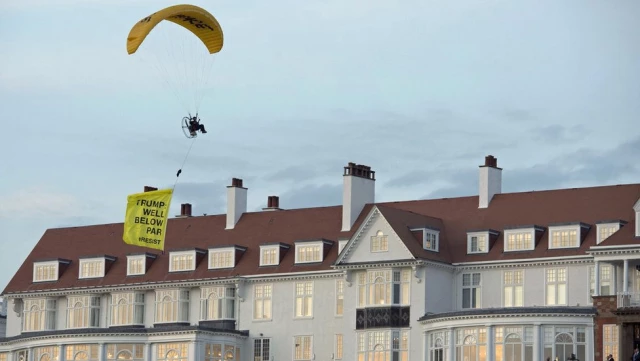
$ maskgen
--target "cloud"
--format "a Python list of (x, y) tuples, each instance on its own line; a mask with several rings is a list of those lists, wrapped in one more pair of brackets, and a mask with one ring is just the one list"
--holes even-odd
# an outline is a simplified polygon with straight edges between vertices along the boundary
[[(515, 192), (573, 187), (585, 187), (589, 186), (619, 184), (635, 182), (640, 178), (640, 166), (637, 161), (637, 156), (640, 152), (640, 136), (606, 150), (598, 151), (586, 148), (556, 156), (547, 161), (519, 168), (503, 170), (503, 192)], [(429, 193), (421, 198), (428, 198), (451, 197), (467, 195), (477, 195), (478, 191), (477, 174), (477, 168), (464, 167), (442, 173), (439, 177), (450, 185), (443, 186)]]
[(534, 139), (546, 144), (556, 144), (566, 142), (572, 142), (580, 139), (590, 132), (588, 127), (582, 124), (571, 126), (565, 126), (557, 124), (538, 127), (531, 130)]
[(80, 199), (70, 194), (62, 193), (53, 191), (44, 187), (34, 187), (21, 189), (0, 198), (0, 217), (16, 219), (25, 218), (57, 218), (74, 217), (96, 208), (97, 204), (85, 199)]

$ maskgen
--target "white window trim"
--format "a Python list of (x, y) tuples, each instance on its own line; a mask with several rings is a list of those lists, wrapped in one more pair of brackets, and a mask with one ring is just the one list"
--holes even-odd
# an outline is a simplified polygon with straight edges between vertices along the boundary
[[(316, 263), (323, 262), (324, 258), (324, 241), (315, 241), (313, 242), (303, 242), (295, 243), (295, 263), (297, 264)], [(299, 259), (299, 248), (308, 247), (310, 246), (316, 246), (320, 248), (319, 259), (315, 259), (308, 261), (304, 261)]]
[[(195, 250), (189, 250), (187, 251), (178, 251), (170, 252), (169, 259), (169, 272), (183, 272), (194, 271), (196, 267), (195, 268), (197, 260), (196, 259), (197, 255)], [(188, 254), (193, 255), (193, 263), (191, 268), (180, 270), (173, 270), (173, 258), (174, 256), (183, 255), (190, 255)]]
[[(481, 231), (477, 232), (468, 232), (467, 235), (467, 253), (470, 254), (485, 254), (489, 252), (489, 235), (490, 237), (489, 231)], [(485, 246), (486, 250), (484, 251), (472, 251), (471, 249), (471, 245), (472, 237), (476, 237), (479, 236), (484, 236), (485, 238)]]
[[(146, 256), (144, 255), (129, 255), (131, 256), (127, 256), (127, 274), (128, 276), (137, 275), (144, 275), (146, 272)], [(131, 273), (130, 262), (134, 260), (142, 260), (143, 264), (143, 269), (142, 273)]]
[[(146, 296), (145, 292), (135, 291), (128, 291), (124, 292), (119, 292), (111, 293), (108, 298), (107, 309), (107, 325), (112, 326), (144, 325), (146, 313)], [(127, 310), (125, 314), (130, 315), (127, 321), (122, 323), (118, 322), (113, 322), (114, 313), (115, 313), (114, 309), (120, 306), (112, 301), (120, 297), (127, 298), (131, 297), (131, 302), (127, 301), (125, 305), (127, 309), (129, 307), (133, 310)], [(142, 302), (137, 301), (138, 295), (142, 295)], [(138, 314), (141, 318), (142, 322), (136, 322)]]
[[(511, 252), (532, 251), (535, 249), (536, 241), (536, 228), (520, 228), (514, 229), (504, 230), (503, 239), (503, 252)], [(519, 234), (521, 233), (530, 233), (531, 237), (531, 243), (530, 247), (526, 248), (509, 250), (508, 247), (508, 239), (510, 235), (515, 234)]]
[[(581, 244), (581, 235), (582, 229), (581, 225), (577, 224), (578, 225), (556, 226), (548, 226), (548, 249), (566, 249), (579, 248)], [(553, 233), (557, 231), (566, 231), (564, 230), (570, 231), (575, 230), (577, 234), (576, 239), (577, 244), (571, 246), (565, 247), (560, 246), (556, 247), (553, 246)]]
[[(513, 268), (515, 269), (510, 269), (502, 271), (502, 303), (503, 307), (507, 308), (518, 307), (524, 307), (525, 301), (525, 282), (526, 284), (525, 275), (525, 270), (522, 268)], [(511, 272), (515, 274), (515, 272), (522, 272), (522, 283), (520, 284), (515, 283), (507, 284), (505, 282), (505, 275), (507, 272)], [(512, 306), (505, 306), (506, 287), (512, 287), (511, 294), (513, 295), (512, 300)], [(522, 287), (522, 305), (516, 305), (516, 299), (515, 295), (516, 295), (515, 287), (520, 286)]]
[[(425, 250), (432, 252), (439, 252), (439, 237), (440, 231), (428, 228), (419, 228), (421, 229), (416, 229), (411, 231), (422, 231), (423, 235), (422, 240), (422, 248)], [(426, 245), (427, 239), (427, 235), (434, 235), (435, 237), (435, 248), (427, 248)]]
[[(190, 309), (191, 301), (191, 297), (190, 293), (188, 289), (180, 288), (175, 288), (171, 289), (156, 289), (155, 292), (154, 311), (154, 315), (153, 319), (155, 324), (184, 323), (188, 323), (191, 315)], [(175, 306), (177, 309), (177, 320), (158, 320), (158, 306), (164, 302), (158, 295), (166, 291), (177, 291), (177, 299), (172, 300), (171, 302), (176, 302)]]
[[(57, 281), (59, 277), (60, 262), (57, 260), (53, 261), (37, 262), (34, 262), (33, 267), (33, 272), (32, 279), (34, 283), (41, 282), (46, 282)], [(51, 279), (46, 279), (38, 280), (36, 279), (37, 271), (38, 266), (49, 266), (51, 265), (55, 265), (55, 278)]]
[[(100, 278), (104, 277), (106, 270), (106, 258), (104, 257), (96, 257), (92, 258), (84, 258), (79, 260), (79, 267), (78, 278), (81, 279), (89, 279)], [(95, 262), (99, 260), (102, 264), (102, 273), (98, 275), (90, 276), (83, 276), (82, 273), (83, 264)]]
[(604, 228), (614, 227), (616, 229), (614, 233), (620, 230), (621, 226), (620, 222), (613, 222), (609, 223), (600, 223), (596, 225), (598, 227), (596, 228), (597, 234), (597, 244), (599, 244), (604, 241), (601, 237), (601, 229)]
[[(345, 290), (346, 282), (344, 279), (340, 278), (335, 280), (335, 288), (334, 309), (334, 316), (337, 317), (342, 317), (344, 316), (344, 312)], [(338, 301), (340, 294), (342, 297), (342, 313), (338, 313)], [(339, 284), (342, 284), (342, 293), (339, 292)]]
[[(231, 268), (235, 267), (236, 263), (236, 248), (234, 247), (228, 247), (223, 248), (219, 248), (209, 249), (207, 264), (208, 262), (208, 269), (224, 269)], [(219, 254), (222, 253), (231, 253), (231, 266), (212, 266), (211, 262), (214, 254)]]
[[(294, 335), (293, 338), (292, 360), (297, 361), (302, 361), (315, 360), (314, 345), (314, 339), (313, 335)], [(302, 359), (297, 359), (295, 353), (296, 343), (296, 339), (299, 338), (308, 338), (309, 340), (310, 357), (308, 359), (300, 358)]]
[[(468, 310), (479, 309), (483, 308), (482, 304), (483, 298), (483, 279), (484, 273), (477, 270), (468, 270), (468, 271), (461, 273), (459, 280), (460, 280), (460, 310)], [(476, 300), (476, 305), (475, 307), (470, 304), (470, 307), (464, 307), (464, 290), (467, 289), (476, 289), (476, 288), (480, 289), (480, 296)], [(473, 285), (473, 274), (480, 274), (480, 281), (478, 285)], [(464, 285), (464, 275), (466, 274), (470, 275), (470, 280), (471, 284), (467, 286)], [(471, 298), (470, 301), (471, 304)]]
[[(262, 266), (272, 266), (279, 265), (280, 255), (280, 250), (281, 246), (279, 245), (261, 245), (260, 248), (260, 261), (259, 265)], [(276, 249), (276, 262), (274, 263), (265, 263), (264, 261), (263, 254), (263, 250), (269, 250), (272, 249)]]
[(345, 247), (349, 241), (350, 240), (339, 240), (339, 243), (338, 254), (341, 254)]
[[(569, 298), (568, 299), (569, 293), (569, 274), (568, 272), (569, 268), (565, 266), (551, 266), (544, 269), (544, 306), (568, 306)], [(564, 299), (567, 301), (564, 303), (559, 303), (557, 302), (553, 304), (548, 304), (547, 295), (547, 285), (549, 284), (547, 280), (547, 270), (552, 269), (565, 269), (565, 276), (566, 280), (564, 281), (565, 287), (565, 292)], [(552, 284), (557, 285), (561, 283), (557, 281)], [(558, 298), (558, 293), (556, 289), (556, 301)], [(586, 287), (588, 292), (590, 287)]]
[[(255, 283), (251, 291), (252, 293), (252, 322), (267, 322), (273, 320), (273, 307), (274, 283)], [(256, 313), (256, 304), (259, 299), (263, 303), (263, 311), (264, 309), (264, 300), (268, 299), (270, 304), (269, 313), (269, 317), (265, 317), (257, 318), (255, 317)], [(257, 286), (270, 286), (270, 297), (265, 297), (263, 290), (263, 295), (260, 299), (255, 298), (256, 291)]]
[[(344, 334), (340, 333), (341, 334), (335, 334), (334, 337), (334, 360), (342, 360), (344, 357)], [(340, 345), (338, 345), (338, 339), (340, 339)]]
[[(384, 233), (382, 230), (376, 230), (374, 235), (369, 237), (369, 242), (370, 252), (373, 253), (377, 253), (388, 252), (389, 250), (389, 235)], [(374, 249), (374, 243), (373, 238), (375, 237), (379, 237), (377, 233), (381, 233), (381, 237), (386, 237), (386, 248), (381, 247), (377, 249)]]
[[(66, 298), (67, 302), (66, 313), (66, 323), (67, 329), (99, 328), (102, 316), (101, 312), (103, 308), (102, 303), (102, 298), (96, 294), (88, 294), (84, 295), (68, 295)], [(85, 323), (78, 326), (71, 325), (71, 314), (75, 309), (72, 303), (73, 298), (77, 298), (83, 300), (80, 312), (86, 316)], [(91, 324), (92, 320), (92, 312), (97, 312), (97, 324)], [(94, 307), (93, 302), (94, 299), (98, 300), (98, 305)]]
[(636, 237), (640, 237), (640, 199), (638, 199), (633, 208), (635, 212), (635, 235)]
[[(315, 293), (316, 295), (315, 286), (315, 282), (311, 280), (302, 280), (294, 282), (293, 289), (293, 319), (314, 319), (315, 299)], [(296, 314), (298, 310), (297, 307), (297, 302), (298, 298), (302, 298), (303, 300), (307, 298), (311, 298), (311, 304), (310, 315), (305, 315), (299, 316)], [(302, 284), (305, 291), (303, 291), (303, 295), (297, 295), (297, 284)], [(306, 294), (306, 285), (311, 283), (311, 290), (310, 294)], [(304, 301), (302, 306), (304, 309)]]

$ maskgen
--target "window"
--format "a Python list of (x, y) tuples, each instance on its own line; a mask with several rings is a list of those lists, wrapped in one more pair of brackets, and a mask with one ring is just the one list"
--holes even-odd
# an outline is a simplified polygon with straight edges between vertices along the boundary
[(270, 339), (266, 338), (260, 338), (254, 340), (254, 356), (253, 361), (270, 361)]
[(58, 260), (50, 262), (34, 263), (33, 274), (33, 282), (39, 282), (54, 281), (58, 280), (59, 264)]
[(55, 299), (41, 298), (43, 299), (28, 299), (24, 300), (24, 306), (23, 331), (26, 332), (55, 330), (56, 322), (56, 313), (57, 303)]
[(552, 268), (550, 269), (546, 269), (546, 305), (567, 305), (567, 268)]
[(481, 308), (481, 273), (466, 273), (462, 275), (462, 308)]
[(336, 305), (335, 312), (336, 316), (342, 316), (344, 311), (344, 285), (345, 281), (341, 279), (337, 279), (339, 280), (336, 280)]
[(614, 360), (618, 360), (618, 339), (619, 335), (618, 326), (615, 324), (604, 324), (603, 327), (603, 355), (607, 355), (611, 354)]
[(124, 343), (122, 344), (107, 344), (105, 348), (106, 348), (106, 360), (109, 361), (145, 361), (144, 352), (145, 344), (128, 344)]
[(216, 286), (218, 287), (203, 287), (201, 291), (201, 320), (210, 320), (235, 319), (235, 287)]
[(438, 331), (436, 332), (432, 332), (429, 336), (428, 342), (429, 352), (430, 357), (429, 360), (434, 361), (444, 361), (449, 360), (447, 356), (449, 352), (449, 331)]
[(339, 254), (340, 254), (348, 242), (348, 240), (339, 240), (339, 251), (338, 249)]
[(69, 296), (67, 306), (67, 328), (85, 328), (100, 327), (100, 296)]
[(166, 323), (189, 322), (189, 290), (175, 290), (156, 290), (156, 306), (155, 323)]
[(513, 271), (504, 271), (503, 277), (504, 285), (504, 307), (523, 307), (523, 300), (524, 296), (523, 291), (523, 270), (515, 270)]
[(163, 343), (157, 344), (157, 361), (188, 361), (189, 357), (189, 348), (187, 342), (180, 343)]
[(7, 361), (8, 357), (7, 358), (8, 352), (0, 352), (0, 361)]
[(144, 325), (145, 301), (145, 297), (144, 293), (138, 292), (128, 292), (126, 293), (115, 293), (111, 295), (110, 310), (110, 326), (140, 325)]
[(134, 256), (128, 256), (127, 267), (127, 275), (144, 275), (146, 270), (146, 256), (142, 255), (138, 255)]
[(271, 316), (272, 300), (271, 301), (272, 293), (272, 284), (255, 284), (254, 287), (254, 320), (270, 320)]
[(14, 359), (18, 361), (28, 361), (29, 357), (29, 349), (23, 349), (16, 352), (15, 355)]
[(46, 346), (42, 347), (37, 347), (33, 348), (33, 356), (34, 361), (54, 361), (52, 360), (58, 361), (59, 357), (59, 346)]
[(360, 361), (372, 361), (385, 360), (393, 361), (397, 360), (401, 361), (408, 360), (408, 331), (402, 330), (379, 330), (379, 331), (357, 332), (357, 359)]
[(486, 328), (462, 328), (455, 331), (455, 351), (457, 355), (464, 355), (466, 360), (487, 361), (486, 357), (487, 351), (487, 339)]
[(481, 232), (479, 233), (469, 233), (467, 237), (467, 252), (471, 254), (474, 253), (488, 253), (488, 232)]
[(580, 247), (580, 226), (571, 226), (569, 227), (549, 227), (550, 240), (549, 249)]
[(317, 245), (315, 244), (309, 244), (305, 245), (296, 245), (296, 258), (295, 263), (301, 263), (322, 262), (322, 244)]
[(374, 270), (358, 273), (358, 307), (394, 305), (410, 305), (410, 289), (411, 269), (403, 269), (401, 270)]
[(439, 250), (439, 246), (438, 241), (439, 232), (428, 230), (425, 229), (423, 235), (424, 233), (423, 245), (423, 249), (437, 252)]
[(303, 361), (312, 360), (313, 350), (312, 340), (312, 336), (295, 336), (294, 355), (294, 361)]
[(77, 345), (65, 345), (65, 361), (97, 361), (100, 359), (98, 349), (98, 344), (81, 344)]
[[(602, 262), (599, 266), (600, 272), (600, 290), (599, 295), (604, 296), (613, 294), (612, 284), (613, 278), (613, 269), (612, 265), (608, 264), (602, 264)], [(595, 287), (595, 266), (589, 266), (590, 291), (589, 296), (594, 295)]]
[(312, 280), (307, 282), (296, 282), (294, 286), (295, 288), (295, 318), (312, 317), (313, 315), (313, 284)]
[(205, 344), (205, 361), (240, 361), (239, 349), (232, 344), (227, 344), (218, 343), (214, 344)]
[(342, 360), (343, 356), (343, 335), (341, 334), (336, 334), (335, 337), (335, 342), (334, 359), (337, 360)]
[(609, 237), (614, 233), (618, 231), (620, 227), (620, 223), (610, 223), (606, 224), (597, 224), (597, 244), (599, 244), (605, 240)]
[(543, 340), (544, 344), (543, 355), (543, 359), (547, 359), (548, 356), (550, 359), (567, 360), (573, 352), (578, 360), (586, 360), (586, 333), (584, 327), (570, 327), (548, 326), (543, 326)]
[(226, 268), (231, 268), (235, 266), (235, 249), (230, 250), (209, 250), (209, 269)]
[(371, 236), (371, 242), (370, 246), (371, 248), (371, 252), (384, 252), (388, 251), (388, 240), (387, 235), (384, 235), (382, 231), (378, 231), (375, 236)]
[(520, 326), (515, 326), (505, 327), (499, 326), (494, 328), (495, 336), (495, 360), (533, 360), (533, 338), (533, 327), (529, 326), (524, 327)]
[(519, 230), (513, 231), (505, 231), (505, 243), (504, 247), (505, 251), (513, 251), (534, 250), (534, 230), (526, 231)]
[(188, 251), (186, 252), (172, 252), (170, 258), (170, 272), (191, 271), (195, 270), (195, 251)]
[(269, 246), (267, 247), (261, 246), (260, 266), (279, 265), (279, 246)]
[(81, 259), (79, 265), (80, 270), (79, 271), (79, 279), (104, 277), (105, 267), (105, 261), (104, 257), (99, 259)]

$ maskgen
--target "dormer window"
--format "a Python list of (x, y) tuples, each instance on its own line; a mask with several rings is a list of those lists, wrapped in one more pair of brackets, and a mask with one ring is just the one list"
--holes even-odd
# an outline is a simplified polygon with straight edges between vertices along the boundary
[(334, 242), (323, 239), (319, 240), (299, 241), (295, 242), (296, 255), (295, 256), (295, 263), (313, 263), (322, 262), (324, 258), (324, 254), (333, 243)]
[(110, 265), (115, 261), (115, 257), (109, 256), (98, 256), (100, 257), (81, 258), (79, 261), (79, 279), (83, 279), (98, 278), (104, 277), (108, 267)]
[(209, 269), (213, 269), (232, 268), (237, 264), (237, 261), (241, 255), (246, 249), (245, 247), (237, 246), (223, 246), (225, 247), (209, 248)]
[(70, 260), (60, 259), (52, 259), (54, 260), (40, 261), (34, 262), (33, 267), (33, 282), (44, 282), (57, 281), (60, 275), (64, 270), (71, 262)]
[(586, 233), (590, 227), (583, 223), (575, 223), (573, 224), (566, 224), (549, 226), (549, 249), (575, 248), (579, 247)]
[(488, 232), (484, 232), (472, 232), (467, 234), (467, 253), (471, 254), (482, 253), (488, 253)]
[(628, 222), (621, 220), (617, 220), (613, 221), (605, 221), (597, 223), (597, 244), (599, 244), (605, 240), (620, 229), (620, 228)]
[(375, 233), (377, 234), (373, 236), (371, 236), (370, 246), (371, 252), (384, 252), (388, 251), (388, 236), (383, 233), (383, 232), (379, 230)]
[(170, 253), (169, 271), (172, 272), (190, 271), (194, 271), (199, 260), (199, 256), (203, 255), (205, 251), (198, 249), (193, 250), (181, 251), (174, 251)]
[(144, 253), (140, 254), (133, 254), (127, 255), (127, 276), (143, 275), (145, 274), (152, 261), (156, 258), (156, 255), (151, 253)]
[(426, 227), (417, 227), (415, 228), (410, 228), (410, 232), (417, 232), (413, 234), (421, 241), (423, 249), (430, 251), (439, 252), (439, 230)]
[(535, 250), (536, 244), (544, 230), (544, 228), (536, 225), (532, 225), (528, 226), (521, 226), (504, 229), (504, 252), (530, 251)]
[(260, 245), (260, 266), (270, 266), (279, 265), (280, 261), (282, 258), (283, 254), (289, 247), (289, 245), (282, 243), (277, 243), (273, 244), (266, 244)]

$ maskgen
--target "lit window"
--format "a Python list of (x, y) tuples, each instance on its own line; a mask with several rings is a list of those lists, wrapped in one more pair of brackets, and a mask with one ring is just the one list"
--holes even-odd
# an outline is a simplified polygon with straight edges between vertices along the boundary
[(321, 254), (322, 246), (320, 245), (296, 245), (296, 263), (322, 262), (322, 252)]
[(157, 344), (157, 361), (187, 361), (189, 358), (189, 347), (187, 342), (183, 342), (179, 343), (161, 343)]
[(274, 265), (278, 265), (279, 250), (279, 246), (270, 246), (266, 247), (261, 247), (260, 264), (262, 266)]
[(59, 265), (58, 261), (49, 262), (35, 263), (34, 262), (33, 279), (34, 282), (38, 282), (55, 281), (58, 279)]
[(522, 307), (523, 305), (524, 292), (523, 291), (523, 270), (515, 270), (513, 271), (504, 271), (504, 287), (504, 307)]
[(113, 326), (138, 325), (144, 325), (145, 301), (144, 293), (136, 292), (128, 292), (126, 293), (115, 293), (111, 295), (110, 310), (111, 310), (110, 319), (110, 325)]
[(546, 305), (567, 305), (567, 268), (552, 268), (550, 269), (546, 269)]
[(411, 269), (404, 269), (402, 270), (374, 270), (358, 273), (358, 307), (362, 307), (388, 305), (410, 305), (410, 287)]
[(485, 253), (488, 251), (487, 232), (483, 232), (479, 233), (469, 233), (467, 237), (467, 253)]
[(272, 302), (272, 284), (255, 284), (254, 287), (254, 320), (271, 320)]
[(23, 322), (23, 332), (42, 331), (46, 331), (55, 330), (56, 322), (56, 313), (57, 303), (55, 299), (39, 298), (41, 299), (28, 299), (24, 300), (24, 308), (23, 313), (24, 317)]
[(371, 236), (371, 252), (383, 252), (388, 251), (388, 239), (387, 235), (384, 235), (382, 231), (378, 231), (375, 236)]
[(185, 290), (177, 290), (156, 290), (156, 308), (155, 323), (166, 323), (189, 322), (189, 291)]
[(510, 232), (505, 232), (506, 240), (505, 251), (510, 251), (533, 250), (533, 231), (517, 232)]
[(335, 360), (342, 360), (343, 356), (343, 335), (341, 334), (336, 334), (335, 337)]
[(235, 319), (235, 287), (216, 286), (218, 287), (203, 287), (201, 291), (201, 320), (208, 320)]
[(309, 317), (313, 316), (313, 282), (309, 281), (307, 282), (299, 282), (295, 283), (295, 290), (296, 294), (295, 299), (295, 318)]
[(226, 268), (230, 268), (234, 267), (234, 260), (235, 250), (209, 250), (209, 269)]
[(344, 283), (345, 281), (341, 279), (337, 279), (339, 280), (336, 280), (336, 311), (335, 311), (337, 316), (342, 316), (344, 311)]
[(100, 327), (100, 297), (96, 296), (69, 296), (67, 299), (67, 328), (85, 328)]
[(119, 343), (117, 344), (110, 344), (106, 345), (106, 361), (145, 361), (144, 352), (145, 344), (135, 344)]
[(127, 275), (141, 275), (145, 274), (146, 268), (146, 258), (144, 255), (140, 256), (128, 256), (127, 267)]
[(79, 278), (83, 279), (88, 278), (93, 278), (104, 277), (105, 265), (105, 261), (104, 257), (99, 259), (81, 259), (79, 265), (80, 269), (80, 273)]
[(598, 224), (597, 227), (597, 234), (598, 232), (597, 240), (597, 244), (601, 243), (609, 237), (620, 229), (620, 223), (610, 223), (608, 224)]
[(423, 245), (423, 249), (437, 252), (439, 249), (439, 244), (438, 239), (439, 233), (434, 231), (426, 230), (424, 230), (423, 235), (424, 233)]
[(171, 254), (170, 261), (170, 272), (186, 271), (190, 271), (195, 270), (195, 251), (189, 251), (187, 252), (175, 252)]
[(303, 361), (312, 360), (313, 349), (312, 340), (312, 336), (295, 336), (294, 359), (296, 361)]
[(555, 249), (562, 248), (572, 248), (580, 246), (581, 226), (561, 226), (559, 227), (549, 227), (549, 248)]

